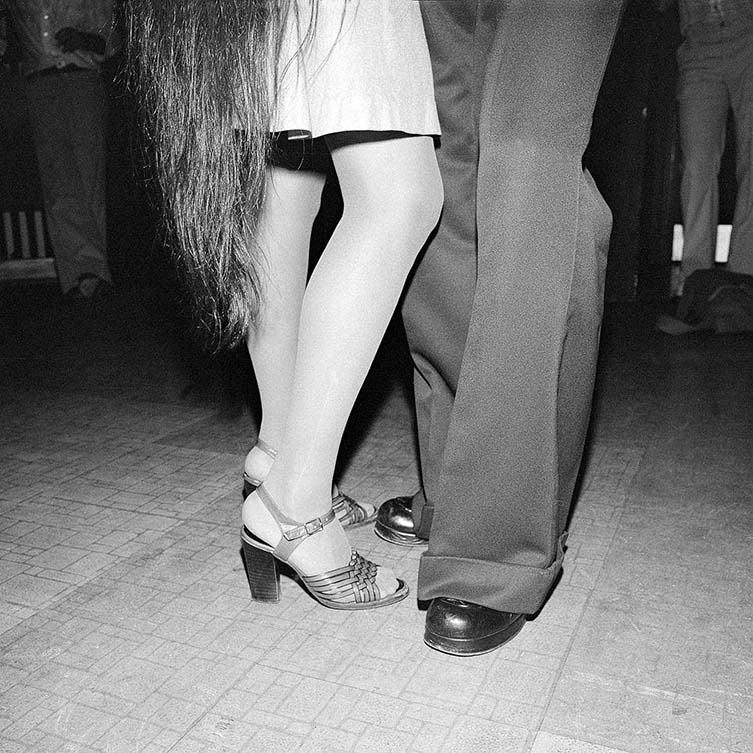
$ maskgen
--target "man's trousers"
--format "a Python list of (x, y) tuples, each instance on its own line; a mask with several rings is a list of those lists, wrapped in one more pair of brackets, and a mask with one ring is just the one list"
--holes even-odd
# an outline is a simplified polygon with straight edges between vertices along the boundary
[(423, 0), (422, 6), (433, 66), (442, 133), (438, 156), (445, 186), (445, 208), (441, 222), (411, 280), (402, 312), (415, 366), (415, 390), (423, 487), (413, 501), (418, 534), (431, 538), (419, 568), (419, 598), (452, 597), (510, 612), (533, 613), (542, 605), (561, 567), (565, 529), (589, 420), (601, 319), (604, 275), (612, 215), (580, 162), (588, 141), (594, 105), (619, 18), (622, 0), (441, 0)]

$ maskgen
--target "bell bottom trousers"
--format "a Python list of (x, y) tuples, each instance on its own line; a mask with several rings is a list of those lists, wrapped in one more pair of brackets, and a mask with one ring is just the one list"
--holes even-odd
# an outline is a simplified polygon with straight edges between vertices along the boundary
[(594, 105), (621, 11), (622, 0), (549, 0), (533, 3), (528, 0), (424, 0), (422, 7), (432, 61), (442, 132), (438, 154), (445, 187), (445, 210), (410, 281), (402, 312), (415, 367), (415, 396), (423, 487), (413, 500), (418, 533), (431, 539), (419, 567), (419, 598), (452, 597), (510, 612), (533, 613), (541, 607), (561, 568), (566, 526), (589, 419), (601, 322), (604, 276), (612, 216), (581, 162), (589, 136)]

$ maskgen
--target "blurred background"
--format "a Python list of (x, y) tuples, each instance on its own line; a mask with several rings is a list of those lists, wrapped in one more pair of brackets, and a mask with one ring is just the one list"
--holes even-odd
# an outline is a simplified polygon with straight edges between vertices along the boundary
[[(676, 109), (674, 98), (676, 76), (675, 51), (680, 41), (677, 13), (658, 14), (651, 2), (631, 0), (623, 19), (596, 107), (592, 138), (585, 160), (614, 214), (606, 293), (607, 302), (660, 302), (670, 296), (673, 226), (680, 222)], [(150, 187), (138, 131), (134, 99), (124, 83), (122, 54), (108, 61), (106, 72), (109, 101), (108, 150), (108, 255), (116, 287), (121, 289), (146, 284), (172, 285), (168, 253), (161, 243), (157, 207)], [(55, 277), (51, 261), (54, 251), (46, 236), (40, 186), (18, 64), (19, 56), (11, 38), (0, 76), (0, 208), (3, 222), (0, 244), (0, 280), (36, 280)], [(721, 174), (720, 224), (730, 223), (735, 199), (734, 138), (729, 137)], [(336, 221), (339, 208), (336, 185), (330, 185), (319, 226), (323, 236)], [(734, 125), (729, 118), (730, 137)]]

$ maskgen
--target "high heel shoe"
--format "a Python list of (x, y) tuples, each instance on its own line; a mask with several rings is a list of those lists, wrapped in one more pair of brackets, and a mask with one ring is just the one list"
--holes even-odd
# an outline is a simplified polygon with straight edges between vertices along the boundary
[[(371, 510), (337, 489), (333, 489), (332, 506), (336, 516), (344, 528), (355, 528), (367, 525), (375, 521), (377, 514), (377, 508)], [(242, 495), (244, 500), (262, 484), (265, 479), (252, 476), (244, 470), (243, 475), (243, 490)], [(259, 438), (255, 446), (272, 460), (276, 458), (278, 451)]]
[[(279, 563), (287, 564), (295, 571), (310, 594), (323, 605), (330, 608), (344, 610), (364, 610), (396, 603), (408, 595), (408, 587), (402, 580), (397, 579), (398, 589), (382, 597), (377, 581), (378, 566), (352, 549), (349, 564), (314, 576), (304, 575), (288, 562), (297, 547), (310, 536), (315, 535), (335, 520), (335, 513), (331, 508), (326, 514), (302, 524), (289, 518), (283, 514), (263, 487), (255, 490), (261, 502), (275, 521), (282, 534), (280, 542), (273, 547), (255, 535), (245, 525), (241, 532), (242, 545), (252, 598), (259, 601), (280, 601)], [(284, 530), (283, 525), (292, 527)]]

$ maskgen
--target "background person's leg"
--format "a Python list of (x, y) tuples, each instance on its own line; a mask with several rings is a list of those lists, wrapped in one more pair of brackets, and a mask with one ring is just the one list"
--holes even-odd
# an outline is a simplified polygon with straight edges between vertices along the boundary
[(26, 84), (27, 98), (35, 148), (42, 186), (46, 219), (54, 254), (61, 290), (65, 293), (76, 288), (81, 274), (92, 274), (109, 281), (110, 277), (105, 251), (105, 188), (104, 184), (105, 156), (104, 142), (106, 109), (102, 86), (96, 73), (62, 73), (30, 80)]
[(68, 117), (72, 144), (83, 190), (76, 222), (81, 238), (78, 253), (79, 274), (95, 276), (107, 282), (113, 282), (107, 260), (106, 175), (106, 162), (107, 96), (101, 76), (98, 72), (84, 72), (66, 76), (66, 84), (69, 91), (71, 106)]
[(753, 37), (749, 36), (735, 45), (737, 49), (727, 62), (730, 97), (735, 116), (737, 194), (730, 245), (729, 264), (730, 271), (753, 275)]
[(726, 85), (723, 79), (725, 45), (690, 45), (685, 42), (678, 52), (680, 71), (677, 94), (682, 167), (681, 182), (681, 201), (684, 237), (681, 269), (683, 280), (697, 270), (711, 268), (714, 263), (719, 207), (718, 177), (725, 144), (727, 116), (730, 102)]

